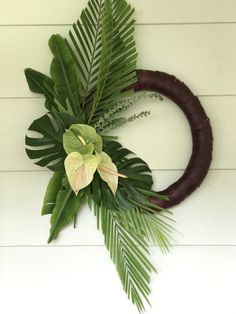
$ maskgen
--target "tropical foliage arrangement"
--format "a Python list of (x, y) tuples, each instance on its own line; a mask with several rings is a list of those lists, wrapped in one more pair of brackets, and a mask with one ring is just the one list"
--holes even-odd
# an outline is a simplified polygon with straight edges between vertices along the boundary
[(136, 70), (137, 55), (134, 37), (134, 9), (123, 0), (90, 0), (87, 6), (82, 12), (80, 19), (73, 27), (66, 40), (56, 33), (49, 40), (49, 46), (53, 56), (49, 77), (28, 67), (25, 71), (26, 78), (31, 91), (45, 95), (45, 106), (48, 113), (33, 122), (28, 129), (35, 133), (26, 136), (26, 153), (39, 166), (49, 168), (53, 173), (47, 188), (42, 209), (42, 215), (51, 215), (51, 225), (48, 243), (56, 239), (61, 230), (76, 219), (82, 204), (87, 202), (91, 210), (97, 216), (97, 225), (104, 235), (105, 244), (115, 265), (125, 291), (140, 312), (144, 310), (144, 300), (148, 301), (150, 290), (150, 277), (155, 268), (149, 260), (149, 242), (151, 241), (158, 245), (165, 251), (169, 249), (172, 230), (170, 212), (150, 202), (150, 197), (168, 199), (152, 190), (153, 181), (151, 171), (146, 163), (120, 144), (117, 138), (108, 134), (110, 130), (123, 124), (149, 115), (148, 110), (129, 117), (125, 117), (125, 111), (141, 97), (159, 97), (152, 94), (140, 95), (133, 92), (129, 87), (137, 81)]

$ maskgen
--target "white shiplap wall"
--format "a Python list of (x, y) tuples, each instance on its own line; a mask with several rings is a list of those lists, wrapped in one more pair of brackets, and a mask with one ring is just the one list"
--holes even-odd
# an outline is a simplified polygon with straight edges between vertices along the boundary
[[(40, 208), (50, 173), (34, 166), (24, 153), (24, 136), (30, 123), (44, 113), (43, 99), (29, 92), (23, 74), (23, 69), (30, 66), (48, 74), (51, 56), (46, 42), (52, 33), (68, 34), (69, 24), (76, 20), (86, 1), (64, 0), (0, 0), (0, 141), (1, 145), (0, 164), (0, 297), (0, 313), (8, 314), (69, 313), (124, 313), (135, 314), (135, 310), (123, 292), (114, 268), (103, 245), (102, 236), (97, 232), (94, 218), (85, 206), (79, 215), (78, 230), (69, 226), (52, 246), (46, 246), (49, 224), (49, 217), (40, 217)], [(175, 237), (177, 241), (169, 255), (163, 257), (157, 248), (152, 247), (152, 257), (159, 270), (158, 276), (153, 276), (151, 301), (154, 307), (146, 313), (173, 314), (209, 314), (236, 314), (234, 298), (236, 275), (236, 209), (235, 194), (236, 176), (236, 84), (235, 80), (236, 66), (236, 0), (151, 0), (147, 1), (129, 0), (136, 8), (136, 37), (139, 54), (139, 67), (163, 70), (174, 74), (187, 83), (200, 98), (211, 120), (214, 131), (214, 159), (208, 176), (201, 187), (182, 204), (174, 209), (177, 231)], [(118, 133), (123, 144), (131, 149), (148, 162), (153, 170), (157, 189), (162, 189), (180, 176), (186, 165), (191, 152), (191, 139), (188, 125), (182, 113), (172, 102), (166, 100), (161, 103), (138, 104), (139, 108), (150, 108), (153, 116), (138, 123), (123, 127)], [(150, 134), (155, 135), (155, 147), (148, 141)]]

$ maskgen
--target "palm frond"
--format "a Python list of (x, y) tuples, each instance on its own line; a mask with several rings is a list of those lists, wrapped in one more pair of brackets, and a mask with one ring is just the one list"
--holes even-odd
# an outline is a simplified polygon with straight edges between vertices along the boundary
[(136, 67), (137, 55), (134, 37), (134, 24), (135, 20), (133, 18), (134, 9), (124, 0), (112, 0), (112, 21), (113, 25), (112, 32), (112, 48), (109, 69), (99, 103), (97, 103), (95, 112), (90, 115), (90, 123), (93, 119), (95, 120), (103, 113), (113, 106), (114, 106), (117, 101), (125, 95), (129, 95), (131, 92), (124, 92), (125, 89), (137, 81), (136, 72), (135, 73)]
[(69, 35), (72, 43), (71, 44), (66, 40), (68, 47), (69, 48), (78, 68), (78, 75), (80, 83), (81, 91), (81, 96), (82, 108), (84, 109), (88, 96), (91, 95), (91, 92), (98, 77), (98, 68), (100, 61), (101, 57), (102, 41), (102, 17), (104, 13), (104, 9), (103, 0), (90, 0), (87, 7), (83, 10), (80, 18), (77, 22), (73, 24), (73, 31), (69, 31)]
[(171, 232), (163, 232), (166, 226), (165, 221), (159, 218), (157, 213), (152, 213), (139, 207), (128, 211), (117, 210), (115, 211), (111, 209), (104, 203), (99, 206), (93, 200), (90, 194), (87, 193), (88, 198), (88, 202), (90, 206), (97, 218), (97, 225), (104, 235), (105, 244), (115, 265), (125, 292), (130, 300), (136, 305), (140, 313), (145, 310), (143, 300), (149, 304), (148, 296), (151, 292), (150, 285), (151, 277), (151, 273), (156, 271), (155, 268), (149, 260), (148, 240), (154, 239), (156, 243), (168, 251), (170, 244), (169, 237)]
[(135, 71), (136, 69), (136, 62), (137, 56), (133, 34), (134, 32), (134, 20), (132, 17), (135, 10), (124, 0), (90, 0), (86, 9), (82, 11), (80, 19), (77, 24), (73, 24), (73, 31), (69, 32), (71, 43), (67, 42), (68, 47), (77, 65), (81, 90), (82, 108), (86, 111), (87, 121), (90, 124), (99, 115), (104, 112), (114, 104), (119, 98), (125, 94), (124, 90), (137, 80)]
[(157, 193), (150, 191), (153, 183), (150, 169), (144, 161), (134, 156), (132, 152), (124, 148), (118, 143), (113, 141), (105, 142), (104, 150), (109, 154), (116, 165), (120, 173), (124, 174), (129, 178), (123, 179), (119, 179), (119, 185), (115, 197), (111, 192), (107, 184), (101, 180), (99, 176), (95, 174), (93, 181), (85, 191), (89, 205), (97, 217), (97, 227), (102, 230), (105, 240), (105, 244), (116, 267), (124, 289), (128, 296), (137, 307), (141, 313), (144, 309), (143, 298), (148, 302), (148, 297), (150, 293), (150, 278), (151, 274), (155, 269), (149, 260), (148, 242), (151, 241), (160, 246), (163, 252), (167, 252), (171, 244), (171, 234), (173, 230), (170, 212), (155, 206), (149, 201), (149, 197), (154, 195), (158, 197)]
[(128, 296), (137, 307), (140, 312), (144, 311), (143, 297), (149, 304), (148, 297), (151, 291), (149, 286), (150, 284), (150, 275), (155, 269), (148, 259), (149, 252), (146, 240), (138, 235), (132, 227), (128, 228), (126, 226), (128, 221), (126, 215), (118, 211), (114, 211), (108, 208), (104, 204), (100, 207), (93, 203), (93, 210), (97, 218), (98, 227), (100, 228), (104, 236), (105, 244), (110, 254), (111, 259), (115, 264), (118, 273), (124, 289)]

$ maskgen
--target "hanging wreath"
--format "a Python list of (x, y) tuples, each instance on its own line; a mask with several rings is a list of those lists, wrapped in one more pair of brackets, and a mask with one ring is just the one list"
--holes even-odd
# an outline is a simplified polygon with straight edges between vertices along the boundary
[[(183, 83), (167, 73), (137, 70), (137, 55), (134, 38), (134, 9), (124, 0), (90, 0), (86, 8), (82, 12), (80, 19), (72, 28), (66, 40), (57, 34), (50, 37), (49, 44), (53, 57), (50, 69), (50, 77), (32, 69), (26, 69), (25, 74), (30, 90), (45, 95), (45, 106), (48, 113), (33, 122), (28, 129), (32, 133), (26, 136), (26, 153), (38, 165), (50, 169), (53, 173), (45, 194), (42, 210), (42, 215), (51, 215), (51, 225), (48, 243), (56, 239), (60, 231), (77, 217), (82, 204), (87, 203), (97, 218), (97, 225), (104, 235), (105, 244), (116, 267), (125, 291), (140, 312), (144, 310), (143, 299), (147, 301), (150, 293), (150, 275), (155, 269), (149, 259), (149, 240), (155, 243), (167, 252), (171, 244), (172, 222), (168, 208), (180, 202), (192, 192), (202, 181), (207, 173), (212, 157), (212, 134), (209, 121), (199, 101)], [(193, 153), (185, 173), (178, 181), (162, 192), (156, 192), (152, 190), (153, 181), (151, 171), (147, 163), (119, 143), (118, 138), (109, 135), (109, 131), (126, 123), (150, 115), (148, 110), (128, 117), (124, 113), (142, 97), (158, 98), (157, 92), (163, 94), (175, 102), (184, 112), (191, 126), (193, 142)]]

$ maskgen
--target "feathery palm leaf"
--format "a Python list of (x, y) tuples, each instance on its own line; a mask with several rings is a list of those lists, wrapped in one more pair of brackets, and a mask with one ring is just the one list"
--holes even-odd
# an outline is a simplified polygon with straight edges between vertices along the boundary
[(131, 85), (137, 80), (135, 71), (137, 55), (133, 36), (134, 30), (134, 20), (132, 17), (134, 10), (127, 4), (125, 0), (90, 0), (86, 9), (82, 12), (81, 17), (77, 24), (73, 24), (73, 31), (68, 32), (72, 43), (66, 42), (77, 65), (80, 84), (81, 89), (82, 107), (86, 112), (89, 125), (98, 115), (107, 110), (113, 105), (114, 101), (118, 99), (125, 94), (124, 89)]
[(151, 191), (153, 182), (152, 180), (151, 171), (145, 162), (139, 158), (133, 156), (132, 152), (124, 148), (117, 142), (111, 141), (105, 143), (104, 149), (111, 157), (118, 169), (119, 173), (125, 174), (128, 178), (120, 178), (115, 198), (106, 183), (96, 174), (90, 186), (85, 191), (90, 206), (97, 217), (98, 228), (102, 230), (105, 239), (105, 243), (110, 253), (111, 258), (115, 264), (125, 291), (128, 296), (137, 307), (140, 312), (144, 310), (143, 297), (148, 303), (148, 296), (150, 293), (150, 278), (151, 272), (155, 270), (148, 259), (148, 242), (152, 241), (159, 246), (164, 252), (168, 251), (170, 244), (171, 234), (174, 229), (171, 225), (172, 221), (168, 212), (150, 203), (149, 197), (157, 194)]
[[(144, 307), (142, 297), (148, 302), (148, 296), (151, 291), (149, 285), (151, 272), (156, 270), (149, 261), (148, 257), (149, 253), (148, 249), (148, 245), (144, 238), (140, 237), (131, 227), (127, 229), (126, 227), (127, 221), (125, 214), (118, 211), (111, 210), (104, 204), (99, 207), (94, 203), (92, 203), (93, 210), (97, 218), (97, 223), (104, 236), (105, 244), (115, 265), (124, 289), (128, 296), (137, 307), (140, 312), (144, 310)], [(90, 203), (92, 202), (90, 198)]]
[[(95, 203), (92, 196), (87, 189), (87, 194), (88, 202), (90, 206), (97, 218), (97, 225), (104, 235), (105, 244), (115, 265), (121, 281), (124, 290), (140, 312), (144, 311), (143, 298), (149, 303), (148, 298), (151, 291), (150, 286), (151, 273), (156, 270), (149, 260), (148, 240), (151, 238), (158, 244), (165, 247), (167, 250), (170, 243), (170, 233), (168, 225), (166, 222), (167, 217), (160, 219), (158, 213), (153, 213), (144, 210), (138, 207), (132, 210), (127, 211), (123, 211), (119, 209), (115, 211), (109, 208), (106, 203), (102, 203), (100, 206)], [(164, 233), (162, 228), (167, 229)], [(152, 224), (148, 223), (152, 220)]]

